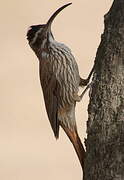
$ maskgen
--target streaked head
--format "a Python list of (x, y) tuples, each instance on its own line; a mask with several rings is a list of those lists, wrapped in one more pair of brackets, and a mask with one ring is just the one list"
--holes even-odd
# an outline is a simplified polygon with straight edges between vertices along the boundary
[(52, 23), (55, 18), (63, 9), (72, 4), (73, 3), (69, 3), (61, 7), (51, 16), (46, 24), (38, 25), (34, 25), (30, 26), (30, 27), (27, 33), (27, 38), (29, 42), (29, 44), (33, 44), (37, 42), (39, 43), (43, 43), (41, 42), (45, 39), (47, 39), (47, 41), (49, 40), (50, 36), (54, 37), (52, 36), (51, 27)]
[(46, 26), (44, 25), (34, 25), (30, 26), (27, 33), (27, 37), (28, 41), (32, 41), (34, 38), (36, 34), (39, 30), (44, 28)]

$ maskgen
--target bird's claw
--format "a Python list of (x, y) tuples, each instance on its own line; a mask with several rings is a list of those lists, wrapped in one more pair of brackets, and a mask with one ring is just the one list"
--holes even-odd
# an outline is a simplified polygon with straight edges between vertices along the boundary
[(79, 86), (87, 86), (89, 82), (89, 79), (84, 79), (80, 78), (80, 82)]

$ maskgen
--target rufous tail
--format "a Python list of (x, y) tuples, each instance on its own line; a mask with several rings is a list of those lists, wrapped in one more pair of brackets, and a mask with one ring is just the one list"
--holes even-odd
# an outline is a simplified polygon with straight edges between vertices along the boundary
[(77, 130), (73, 130), (73, 131), (67, 128), (62, 125), (61, 125), (65, 132), (69, 138), (73, 145), (79, 160), (83, 171), (84, 169), (84, 165), (85, 151), (82, 143), (78, 135)]

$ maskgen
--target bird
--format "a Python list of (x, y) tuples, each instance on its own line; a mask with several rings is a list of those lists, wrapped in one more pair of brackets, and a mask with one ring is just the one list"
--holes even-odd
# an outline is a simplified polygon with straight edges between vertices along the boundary
[[(59, 137), (59, 131), (60, 127), (63, 129), (73, 145), (83, 170), (84, 168), (85, 150), (80, 138), (78, 134), (76, 122), (75, 112), (76, 102), (80, 102), (84, 94), (89, 87), (88, 83), (89, 83), (91, 76), (93, 72), (94, 68), (93, 67), (87, 79), (84, 79), (80, 77), (77, 63), (71, 51), (67, 46), (62, 43), (56, 41), (51, 30), (52, 23), (55, 18), (63, 9), (72, 4), (73, 3), (68, 3), (57, 9), (49, 19), (46, 24), (33, 25), (28, 29), (27, 34), (27, 38), (29, 45), (36, 55), (39, 61), (39, 71), (40, 81), (43, 93), (47, 115), (51, 125), (53, 131), (57, 140)], [(78, 95), (80, 86), (82, 87), (86, 86), (86, 88), (81, 95)]]

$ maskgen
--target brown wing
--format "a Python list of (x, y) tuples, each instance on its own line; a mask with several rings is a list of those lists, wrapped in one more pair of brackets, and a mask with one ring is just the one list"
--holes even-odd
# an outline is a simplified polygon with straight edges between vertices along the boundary
[(53, 74), (52, 76), (49, 71), (47, 66), (44, 66), (42, 69), (40, 64), (40, 80), (43, 92), (45, 104), (48, 117), (53, 131), (56, 138), (58, 138), (59, 134), (59, 124), (57, 116), (58, 112), (58, 106), (57, 97), (56, 97), (54, 92), (56, 91), (57, 85), (56, 79)]

